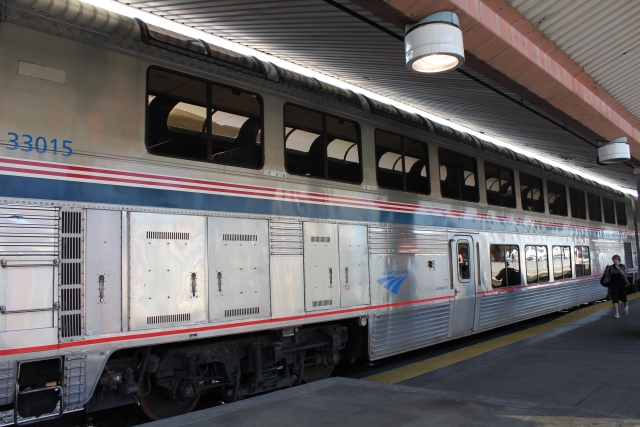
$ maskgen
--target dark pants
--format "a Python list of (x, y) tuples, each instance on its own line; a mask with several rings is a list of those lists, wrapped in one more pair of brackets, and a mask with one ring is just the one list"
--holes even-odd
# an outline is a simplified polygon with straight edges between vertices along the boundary
[(627, 303), (627, 293), (626, 286), (613, 286), (611, 287), (610, 288), (611, 298), (613, 303), (616, 304), (620, 302)]

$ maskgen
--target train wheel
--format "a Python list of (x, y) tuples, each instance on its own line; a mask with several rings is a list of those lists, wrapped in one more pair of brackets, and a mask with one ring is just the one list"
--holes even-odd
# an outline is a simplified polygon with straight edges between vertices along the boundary
[(325, 379), (330, 377), (334, 369), (334, 366), (327, 367), (323, 366), (312, 366), (310, 367), (305, 367), (303, 372), (302, 379), (303, 383), (309, 383), (320, 380)]
[[(143, 412), (147, 416), (152, 420), (158, 420), (188, 413), (194, 409), (200, 398), (201, 394), (197, 393), (193, 397), (186, 399), (182, 402), (178, 402), (164, 394), (164, 387), (156, 386), (151, 388), (150, 392), (145, 395), (146, 391), (142, 390), (142, 395), (139, 399), (139, 405)], [(184, 390), (189, 393), (188, 389)]]

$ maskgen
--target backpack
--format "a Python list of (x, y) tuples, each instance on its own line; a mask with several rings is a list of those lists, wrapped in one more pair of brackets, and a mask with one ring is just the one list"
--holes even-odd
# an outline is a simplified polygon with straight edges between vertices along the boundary
[(609, 283), (611, 280), (610, 266), (607, 266), (600, 280), (600, 284), (604, 287), (609, 287)]

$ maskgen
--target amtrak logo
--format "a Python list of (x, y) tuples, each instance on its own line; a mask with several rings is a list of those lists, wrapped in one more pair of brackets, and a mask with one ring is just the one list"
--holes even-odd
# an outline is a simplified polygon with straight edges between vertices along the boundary
[(408, 276), (408, 270), (390, 270), (392, 271), (383, 272), (383, 277), (377, 280), (377, 282), (392, 293), (397, 294), (401, 285), (405, 280)]

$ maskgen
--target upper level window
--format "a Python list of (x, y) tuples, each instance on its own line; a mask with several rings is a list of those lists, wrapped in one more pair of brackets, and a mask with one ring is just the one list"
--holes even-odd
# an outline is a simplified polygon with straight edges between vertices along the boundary
[(615, 209), (613, 200), (602, 197), (603, 213), (604, 223), (615, 224), (616, 222)]
[(491, 279), (493, 288), (500, 287), (516, 286), (521, 284), (520, 264), (519, 255), (519, 247), (516, 245), (498, 245), (490, 244)]
[(521, 198), (523, 210), (544, 213), (545, 211), (545, 206), (543, 194), (543, 183), (542, 179), (522, 172), (520, 172), (520, 180)]
[(553, 268), (554, 280), (566, 279), (572, 277), (571, 254), (570, 246), (553, 246), (552, 250)]
[(588, 276), (591, 275), (590, 252), (588, 246), (576, 246), (574, 250), (574, 254), (575, 266), (576, 277)]
[(485, 163), (485, 172), (487, 199), (488, 204), (514, 208), (516, 207), (516, 199), (514, 187), (514, 174), (512, 169), (486, 162)]
[(587, 193), (587, 202), (588, 206), (589, 218), (592, 221), (602, 222), (602, 216), (601, 201), (600, 196), (591, 193)]
[(535, 283), (548, 282), (550, 278), (548, 263), (547, 246), (525, 246), (526, 279), (528, 284)]
[(375, 131), (375, 141), (378, 185), (383, 188), (387, 188), (426, 194), (430, 194), (430, 185), (428, 155), (427, 144), (412, 139), (393, 134), (380, 130)]
[(438, 150), (441, 191), (442, 197), (475, 202), (479, 202), (479, 191), (477, 177), (477, 164), (475, 158), (461, 154), (451, 150), (440, 148)]
[(573, 218), (586, 219), (586, 210), (585, 195), (584, 191), (576, 189), (570, 187), (569, 190), (571, 209), (571, 215)]
[(624, 202), (620, 202), (616, 201), (615, 204), (617, 220), (618, 225), (622, 225), (626, 226), (627, 224), (626, 205)]
[(353, 183), (362, 183), (362, 169), (360, 159), (360, 141), (359, 128), (356, 122), (311, 110), (293, 105), (287, 104), (284, 109), (285, 135), (285, 166), (288, 172), (293, 174)]
[(566, 190), (564, 185), (551, 181), (547, 181), (548, 204), (549, 208), (549, 213), (553, 215), (567, 216), (567, 209)]
[(146, 147), (150, 154), (256, 169), (261, 168), (263, 164), (262, 123), (262, 100), (258, 95), (194, 78), (151, 67), (148, 71), (148, 93)]

